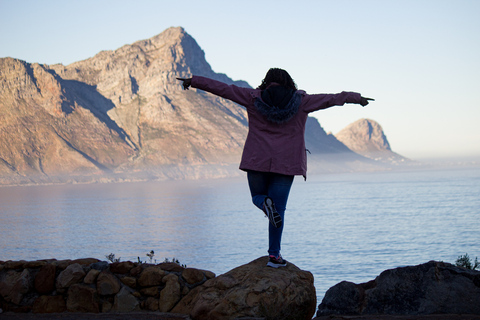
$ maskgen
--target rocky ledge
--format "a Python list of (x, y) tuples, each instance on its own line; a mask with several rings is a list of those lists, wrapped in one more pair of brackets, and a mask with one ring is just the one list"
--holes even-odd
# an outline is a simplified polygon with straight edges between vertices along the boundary
[(113, 314), (146, 312), (165, 313), (184, 315), (181, 319), (232, 319), (241, 317), (282, 318), (311, 319), (316, 311), (316, 297), (312, 273), (301, 270), (292, 264), (280, 269), (266, 267), (267, 257), (262, 257), (217, 277), (213, 272), (192, 268), (186, 268), (174, 263), (162, 263), (157, 265), (144, 263), (123, 262), (111, 263), (94, 259), (63, 260), (15, 261), (0, 262), (0, 308), (7, 313), (39, 314), (86, 313), (90, 314), (109, 313)]
[(470, 270), (442, 262), (431, 261), (425, 264), (397, 268), (384, 271), (377, 277), (369, 282), (360, 284), (344, 281), (339, 283), (328, 290), (318, 309), (317, 316), (352, 315), (410, 315), (410, 319), (417, 319), (419, 315), (444, 315), (463, 314), (480, 315), (480, 271)]
[[(262, 257), (218, 276), (209, 271), (192, 268), (185, 268), (175, 263), (154, 264), (126, 262), (109, 263), (95, 259), (20, 261), (0, 261), (0, 311), (2, 319), (46, 319), (50, 317), (57, 319), (228, 319), (312, 319), (316, 310), (316, 297), (313, 276), (310, 272), (301, 270), (290, 262), (287, 267), (277, 269), (266, 267), (267, 257)], [(343, 281), (328, 290), (317, 311), (317, 319), (403, 319), (480, 319), (480, 272), (457, 267), (447, 263), (431, 261), (424, 264), (387, 270), (370, 282), (359, 284)]]

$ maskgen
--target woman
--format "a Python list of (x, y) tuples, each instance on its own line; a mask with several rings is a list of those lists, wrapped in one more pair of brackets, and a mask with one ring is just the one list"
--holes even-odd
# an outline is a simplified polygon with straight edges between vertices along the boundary
[(267, 73), (260, 86), (256, 89), (243, 88), (233, 85), (229, 85), (206, 77), (194, 76), (190, 78), (176, 78), (183, 82), (184, 91), (191, 87), (200, 89), (230, 100), (246, 107), (248, 115), (249, 129), (244, 148), (240, 165), (240, 169), (247, 172), (247, 177), (253, 203), (264, 212), (269, 219), (269, 257), (268, 266), (276, 268), (286, 266), (286, 262), (280, 254), (284, 215), (291, 186), (295, 175), (302, 175), (306, 180), (306, 151), (304, 137), (306, 121), (309, 113), (317, 110), (347, 103), (354, 103), (366, 106), (371, 99), (362, 97), (359, 93), (349, 92), (344, 92), (337, 94), (308, 94), (304, 91), (299, 90), (291, 77), (284, 69), (272, 68)]

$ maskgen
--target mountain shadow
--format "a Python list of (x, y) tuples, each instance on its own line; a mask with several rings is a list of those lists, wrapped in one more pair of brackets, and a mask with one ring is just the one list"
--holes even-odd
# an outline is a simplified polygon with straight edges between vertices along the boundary
[(64, 95), (66, 99), (61, 103), (62, 111), (68, 115), (73, 112), (76, 107), (76, 104), (90, 111), (96, 118), (107, 126), (111, 130), (117, 133), (122, 140), (135, 150), (139, 149), (138, 148), (125, 131), (112, 119), (110, 117), (107, 112), (115, 107), (114, 103), (98, 92), (96, 86), (89, 85), (83, 82), (75, 80), (66, 80), (57, 75), (54, 70), (48, 70), (60, 84), (64, 90)]

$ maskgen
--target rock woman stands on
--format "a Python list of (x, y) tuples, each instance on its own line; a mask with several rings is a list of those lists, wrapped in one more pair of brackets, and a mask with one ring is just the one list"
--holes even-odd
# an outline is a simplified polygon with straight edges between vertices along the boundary
[(338, 94), (308, 94), (304, 91), (299, 90), (291, 77), (284, 69), (272, 68), (267, 73), (260, 86), (255, 89), (245, 88), (226, 84), (206, 77), (196, 76), (189, 78), (176, 78), (183, 82), (184, 91), (191, 86), (230, 100), (246, 107), (248, 115), (249, 130), (244, 147), (240, 165), (240, 169), (247, 172), (247, 177), (253, 203), (264, 212), (269, 219), (269, 260), (267, 265), (275, 268), (286, 266), (286, 262), (280, 254), (284, 215), (291, 186), (295, 175), (302, 175), (306, 180), (306, 151), (304, 137), (306, 121), (309, 113), (314, 111), (348, 103), (353, 103), (366, 106), (371, 99), (362, 97), (359, 93), (351, 92), (342, 92)]

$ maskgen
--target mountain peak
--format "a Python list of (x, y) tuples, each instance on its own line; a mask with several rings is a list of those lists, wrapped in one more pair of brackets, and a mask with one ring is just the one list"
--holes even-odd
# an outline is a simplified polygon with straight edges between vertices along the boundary
[(171, 62), (172, 69), (181, 72), (200, 74), (212, 74), (213, 72), (205, 58), (205, 54), (194, 38), (187, 33), (183, 27), (172, 27), (149, 39), (138, 41), (129, 46), (132, 47), (138, 46), (145, 52), (152, 56), (152, 58), (159, 58), (166, 62)]
[(352, 123), (335, 135), (337, 139), (344, 143), (348, 147), (352, 150), (358, 153), (365, 153), (391, 150), (390, 146), (381, 126), (375, 121), (368, 119), (361, 119)]
[(346, 127), (336, 134), (335, 137), (344, 144), (351, 150), (366, 157), (377, 160), (398, 161), (404, 161), (406, 159), (392, 151), (386, 136), (381, 126), (376, 121), (369, 119), (359, 119)]
[(158, 93), (172, 93), (178, 90), (178, 81), (175, 77), (189, 77), (194, 74), (205, 76), (229, 83), (234, 83), (241, 86), (249, 86), (243, 81), (233, 81), (224, 74), (215, 73), (205, 58), (205, 54), (194, 38), (187, 33), (182, 27), (172, 27), (159, 34), (148, 39), (137, 41), (114, 50), (100, 52), (93, 57), (85, 60), (73, 63), (67, 66), (57, 65), (50, 66), (61, 78), (83, 82), (95, 87), (98, 91), (117, 105), (129, 103), (139, 96), (148, 98)]
[(193, 38), (187, 33), (183, 27), (170, 27), (162, 32), (148, 39), (135, 42), (134, 44), (140, 44), (145, 41), (149, 41), (150, 42), (157, 45), (162, 46), (166, 44), (180, 43), (186, 38)]

